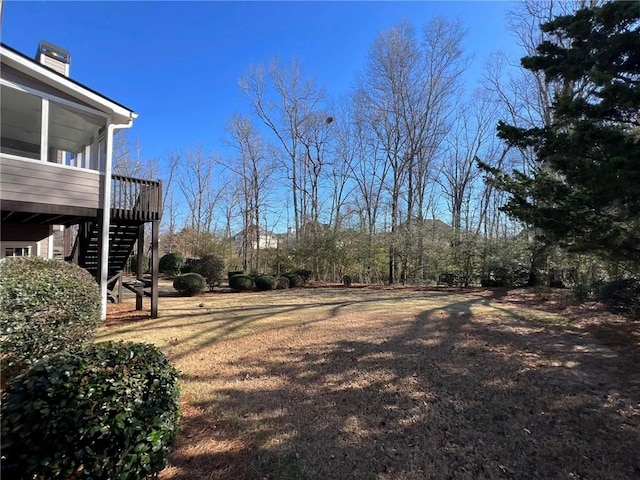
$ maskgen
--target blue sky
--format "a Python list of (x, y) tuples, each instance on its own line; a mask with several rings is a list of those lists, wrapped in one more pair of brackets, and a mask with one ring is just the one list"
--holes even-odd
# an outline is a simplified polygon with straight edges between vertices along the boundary
[(465, 48), (476, 57), (468, 75), (470, 91), (489, 54), (499, 50), (514, 51), (516, 47), (505, 27), (505, 12), (511, 5), (506, 2), (72, 2), (7, 0), (4, 6), (1, 41), (28, 55), (34, 55), (39, 41), (43, 39), (71, 51), (71, 77), (136, 111), (140, 115), (129, 135), (140, 140), (143, 157), (165, 157), (172, 151), (181, 151), (199, 144), (212, 151), (222, 151), (225, 125), (233, 113), (249, 113), (248, 106), (238, 87), (238, 79), (251, 64), (265, 63), (276, 55), (287, 61), (296, 56), (305, 71), (324, 87), (328, 96), (336, 97), (347, 93), (365, 62), (368, 49), (377, 33), (402, 20), (410, 20), (418, 29), (436, 15), (461, 19), (468, 29)]

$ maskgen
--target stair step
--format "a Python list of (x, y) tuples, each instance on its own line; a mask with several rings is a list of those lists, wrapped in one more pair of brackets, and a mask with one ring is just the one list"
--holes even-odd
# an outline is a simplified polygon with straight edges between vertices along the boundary
[[(108, 270), (110, 275), (124, 269), (127, 261), (132, 252), (138, 238), (139, 229), (138, 225), (126, 224), (120, 224), (115, 221), (111, 225), (109, 231), (109, 263)], [(94, 222), (85, 230), (84, 249), (80, 254), (81, 264), (95, 276), (99, 262), (98, 253), (98, 246), (99, 238), (97, 224)]]

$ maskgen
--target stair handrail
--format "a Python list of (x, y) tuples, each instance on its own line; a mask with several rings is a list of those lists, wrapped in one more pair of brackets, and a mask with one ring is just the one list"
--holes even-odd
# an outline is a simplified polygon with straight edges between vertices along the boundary
[(73, 262), (77, 248), (78, 248), (80, 234), (80, 230), (78, 227), (78, 231), (76, 233), (74, 242), (72, 246), (71, 251), (69, 255), (64, 257), (65, 262)]
[[(114, 303), (121, 303), (122, 299), (122, 285), (123, 271), (119, 269), (116, 274), (107, 279), (107, 284), (108, 296), (113, 299)], [(117, 294), (113, 296), (113, 291), (116, 286), (118, 286)]]

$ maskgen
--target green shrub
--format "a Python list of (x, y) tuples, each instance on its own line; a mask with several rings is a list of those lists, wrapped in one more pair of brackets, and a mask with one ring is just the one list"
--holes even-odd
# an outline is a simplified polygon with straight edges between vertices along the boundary
[(573, 287), (573, 296), (579, 303), (583, 303), (589, 300), (593, 299), (593, 290), (589, 284), (583, 283), (579, 283)]
[(302, 281), (302, 283), (306, 285), (306, 284), (311, 278), (313, 274), (314, 273), (310, 270), (302, 269), (298, 269), (293, 272), (294, 273), (295, 273), (301, 277)]
[[(462, 272), (444, 272), (439, 275), (437, 282), (438, 285), (442, 285), (463, 287), (467, 287), (472, 284), (474, 279), (473, 276), (468, 273)], [(485, 277), (480, 280), (482, 286), (491, 286), (495, 287), (506, 286), (512, 286), (511, 281), (503, 278), (492, 279)]]
[(625, 315), (636, 320), (640, 320), (640, 280), (631, 278), (613, 281), (605, 284), (599, 289), (599, 298), (611, 311)]
[(342, 279), (342, 283), (347, 287), (350, 287), (352, 284), (352, 277), (349, 275), (344, 275)]
[(200, 263), (200, 259), (188, 258), (186, 258), (183, 266), (181, 267), (180, 272), (181, 274), (192, 273), (199, 273), (198, 269)]
[(286, 289), (290, 288), (290, 282), (288, 278), (283, 276), (278, 276), (276, 279), (276, 289)]
[(207, 285), (204, 277), (197, 273), (188, 273), (174, 278), (173, 286), (180, 294), (191, 296), (196, 295), (204, 291)]
[(200, 259), (197, 272), (204, 277), (208, 286), (210, 291), (212, 291), (214, 287), (219, 285), (223, 277), (224, 261), (215, 255), (205, 255)]
[(175, 275), (179, 274), (186, 261), (183, 255), (179, 253), (169, 253), (160, 258), (159, 263), (159, 273), (166, 273), (170, 275)]
[(297, 274), (292, 272), (288, 272), (290, 273), (286, 273), (282, 274), (282, 276), (288, 278), (290, 283), (290, 288), (294, 288), (299, 286), (302, 285), (302, 281), (301, 277)]
[(32, 363), (49, 354), (68, 349), (72, 345), (77, 345), (90, 340), (101, 319), (100, 289), (94, 278), (85, 270), (75, 265), (58, 260), (50, 260), (34, 257), (9, 258), (0, 263), (0, 367), (5, 380), (18, 373)]
[[(133, 255), (130, 259), (130, 269), (131, 273), (136, 274), (137, 272), (137, 266), (138, 264), (137, 259), (138, 259), (137, 255)], [(142, 265), (143, 273), (151, 271), (150, 270), (150, 258), (146, 255), (142, 257)]]
[(244, 271), (228, 271), (227, 273), (227, 277), (229, 281), (230, 281), (233, 276), (238, 275), (244, 275)]
[(582, 303), (588, 300), (593, 300), (597, 299), (601, 283), (579, 283), (574, 286), (572, 290), (574, 298), (579, 302)]
[(527, 285), (529, 278), (529, 270), (528, 266), (516, 260), (508, 260), (500, 259), (491, 261), (487, 264), (485, 273), (481, 278), (481, 285), (485, 286), (502, 287), (523, 287)]
[(160, 351), (154, 345), (126, 342), (109, 342), (85, 345), (79, 349), (50, 356), (37, 363), (13, 381), (2, 395), (2, 477), (18, 479), (112, 479), (135, 480), (148, 478), (163, 469), (167, 462), (169, 450), (178, 430), (179, 416), (177, 374)]
[(249, 291), (253, 290), (254, 286), (255, 286), (254, 281), (250, 276), (246, 275), (234, 275), (229, 279), (229, 284), (232, 289), (238, 291)]
[(276, 282), (275, 277), (268, 275), (259, 275), (254, 280), (257, 290), (265, 291), (268, 290), (274, 290), (276, 287)]

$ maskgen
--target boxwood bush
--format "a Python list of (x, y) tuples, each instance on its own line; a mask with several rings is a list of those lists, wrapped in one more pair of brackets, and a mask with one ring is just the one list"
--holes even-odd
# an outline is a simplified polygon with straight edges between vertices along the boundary
[(232, 276), (229, 280), (229, 285), (233, 290), (240, 291), (250, 291), (254, 289), (255, 284), (253, 279), (247, 275), (243, 275), (237, 274)]
[(207, 284), (205, 278), (201, 275), (197, 273), (188, 273), (174, 278), (173, 286), (178, 292), (184, 295), (191, 296), (201, 293), (206, 289)]
[(45, 358), (17, 377), (2, 394), (2, 477), (16, 479), (108, 479), (137, 480), (152, 477), (166, 466), (169, 450), (178, 430), (179, 416), (177, 374), (160, 351), (154, 345), (126, 342), (109, 342), (97, 344), (88, 344), (76, 350), (64, 352)]
[(212, 291), (214, 287), (221, 283), (223, 277), (224, 261), (215, 255), (205, 255), (200, 260), (198, 267), (196, 271), (205, 278), (205, 279), (210, 291)]
[(243, 275), (244, 273), (244, 271), (228, 271), (227, 273), (227, 277), (230, 282), (230, 280), (231, 278), (236, 275)]
[(290, 288), (290, 282), (288, 278), (283, 276), (278, 276), (276, 279), (276, 289), (286, 289)]
[(285, 273), (280, 276), (282, 276), (288, 278), (290, 283), (290, 288), (294, 288), (302, 285), (302, 278), (296, 273), (291, 272), (289, 273)]
[[(138, 255), (132, 255), (129, 260), (130, 264), (129, 266), (131, 274), (132, 273), (135, 275), (137, 273), (138, 259)], [(150, 265), (150, 258), (145, 255), (142, 258), (142, 265), (143, 273), (147, 273), (151, 270)]]
[(268, 290), (274, 290), (276, 287), (276, 282), (275, 277), (268, 275), (259, 275), (254, 280), (257, 290), (265, 291)]
[(160, 273), (165, 273), (171, 275), (175, 275), (179, 274), (186, 261), (184, 256), (179, 253), (168, 253), (160, 258), (158, 268)]
[(58, 352), (90, 340), (101, 319), (100, 291), (97, 283), (87, 271), (75, 265), (58, 260), (50, 260), (34, 257), (23, 257), (19, 258), (8, 258), (0, 263), (0, 367), (5, 381), (47, 354)]

